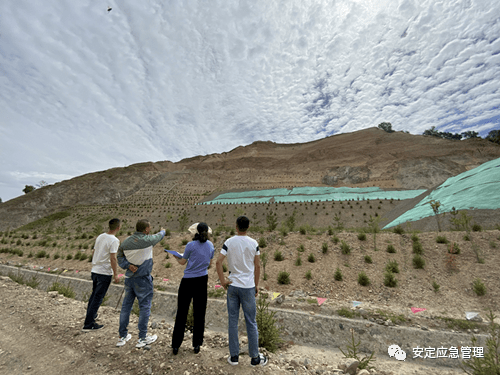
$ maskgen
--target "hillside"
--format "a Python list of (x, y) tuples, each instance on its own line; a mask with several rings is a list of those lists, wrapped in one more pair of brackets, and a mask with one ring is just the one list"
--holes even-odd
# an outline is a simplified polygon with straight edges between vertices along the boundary
[(39, 189), (0, 205), (0, 230), (16, 228), (53, 213), (77, 207), (99, 207), (103, 205), (119, 205), (137, 209), (143, 204), (168, 206), (168, 215), (175, 217), (184, 210), (192, 210), (193, 204), (201, 201), (208, 196), (227, 191), (239, 190), (305, 186), (342, 186), (357, 187), (376, 186), (389, 189), (428, 189), (441, 183), (448, 178), (476, 167), (485, 162), (500, 157), (500, 146), (482, 139), (454, 141), (399, 132), (387, 133), (377, 128), (371, 128), (351, 133), (342, 134), (303, 144), (278, 144), (270, 142), (259, 142), (224, 153), (193, 157), (174, 163), (167, 161), (152, 163), (145, 163), (88, 174)]

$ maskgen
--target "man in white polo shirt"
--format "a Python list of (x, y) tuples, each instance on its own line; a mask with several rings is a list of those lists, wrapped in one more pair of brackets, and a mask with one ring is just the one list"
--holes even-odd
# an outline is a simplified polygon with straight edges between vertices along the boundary
[(90, 331), (100, 329), (104, 325), (97, 324), (95, 320), (97, 313), (112, 280), (114, 274), (115, 283), (118, 283), (117, 262), (117, 253), (120, 242), (115, 235), (119, 232), (121, 224), (120, 220), (115, 218), (109, 221), (109, 229), (107, 233), (103, 233), (97, 237), (92, 258), (92, 266), (91, 275), (93, 283), (93, 288), (92, 293), (89, 299), (86, 316), (83, 329), (85, 331)]
[[(232, 365), (238, 365), (239, 354), (238, 323), (240, 304), (243, 309), (248, 339), (249, 353), (251, 360), (251, 366), (265, 366), (269, 360), (258, 351), (258, 328), (256, 320), (256, 304), (255, 299), (258, 294), (258, 286), (260, 275), (260, 254), (257, 241), (247, 236), (246, 233), (249, 227), (249, 219), (244, 216), (239, 216), (236, 222), (237, 235), (226, 240), (216, 262), (216, 268), (221, 285), (227, 290), (228, 326), (230, 356), (228, 358), (228, 363)], [(226, 280), (223, 273), (222, 264), (227, 256), (229, 275), (229, 281)]]

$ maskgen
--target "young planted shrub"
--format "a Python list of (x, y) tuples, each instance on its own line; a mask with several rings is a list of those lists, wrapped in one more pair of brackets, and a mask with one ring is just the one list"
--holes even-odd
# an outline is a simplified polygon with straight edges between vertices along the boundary
[(405, 231), (404, 230), (400, 225), (397, 226), (393, 228), (393, 233), (400, 234), (404, 234)]
[(453, 244), (450, 244), (448, 252), (451, 254), (460, 254), (460, 248), (458, 244), (454, 242)]
[(46, 257), (47, 253), (43, 250), (41, 250), (37, 252), (35, 256), (37, 258), (42, 258)]
[(363, 271), (358, 274), (358, 284), (360, 284), (362, 286), (366, 286), (370, 285), (370, 281), (367, 275)]
[(337, 281), (341, 281), (343, 280), (343, 276), (341, 271), (337, 266), (337, 268), (334, 274), (334, 279)]
[(322, 253), (325, 254), (328, 252), (328, 245), (325, 241), (322, 245)]
[(415, 254), (412, 261), (413, 265), (415, 269), (423, 269), (425, 265), (425, 261), (419, 254)]
[(474, 280), (473, 285), (473, 289), (477, 296), (482, 296), (486, 294), (486, 287), (482, 281), (478, 278), (479, 279)]
[(445, 236), (437, 236), (436, 241), (438, 243), (443, 244), (447, 244), (449, 242)]
[(413, 253), (418, 255), (422, 255), (423, 253), (423, 248), (421, 243), (419, 242), (414, 242), (412, 246), (413, 248)]
[(351, 249), (350, 248), (348, 244), (343, 240), (341, 242), (341, 250), (342, 254), (346, 255), (350, 254)]
[(288, 272), (284, 271), (280, 271), (278, 275), (278, 283), (282, 285), (286, 285), (290, 284), (290, 275)]
[(261, 294), (257, 302), (257, 309), (256, 320), (258, 328), (259, 336), (259, 347), (264, 347), (269, 351), (273, 353), (278, 349), (278, 347), (283, 341), (280, 336), (282, 330), (276, 326), (277, 322), (275, 316), (276, 312), (270, 312), (268, 308), (270, 302), (266, 302), (264, 297)]
[(418, 238), (417, 234), (413, 233), (415, 234), (412, 234), (411, 239), (413, 242), (419, 242), (419, 236)]
[(396, 260), (390, 260), (386, 265), (385, 270), (392, 273), (399, 273), (399, 268), (398, 264)]
[(277, 261), (283, 261), (284, 259), (284, 258), (281, 251), (277, 250), (276, 250), (274, 254), (274, 260)]
[(264, 237), (260, 237), (258, 242), (259, 248), (262, 248), (260, 249), (267, 247), (267, 243), (265, 238)]
[(393, 273), (389, 271), (385, 271), (384, 276), (384, 285), (388, 287), (396, 287), (397, 285), (397, 281)]
[(364, 258), (365, 263), (371, 264), (373, 263), (372, 259), (369, 255), (365, 255)]
[(337, 244), (340, 240), (335, 234), (332, 238), (332, 242), (335, 244)]
[(305, 277), (308, 281), (309, 280), (312, 278), (312, 274), (311, 270), (308, 270), (305, 275)]
[(390, 243), (387, 247), (387, 250), (385, 250), (389, 253), (396, 253), (396, 251), (395, 247), (391, 244)]
[(472, 231), (475, 232), (481, 232), (482, 230), (482, 229), (481, 225), (477, 224), (474, 224), (472, 227)]
[(433, 282), (432, 284), (434, 292), (437, 293), (439, 291), (440, 285), (436, 283), (438, 282), (434, 281)]
[(357, 236), (360, 241), (366, 241), (366, 234), (362, 232), (363, 233), (359, 233), (358, 236)]
[(308, 262), (313, 263), (314, 263), (316, 259), (315, 258), (314, 254), (310, 253), (308, 257)]
[(305, 250), (304, 245), (302, 244), (296, 249), (300, 252), (304, 252)]

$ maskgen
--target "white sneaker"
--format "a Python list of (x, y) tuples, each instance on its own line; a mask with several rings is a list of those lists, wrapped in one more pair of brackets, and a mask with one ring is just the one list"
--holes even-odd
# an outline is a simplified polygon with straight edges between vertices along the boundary
[(121, 337), (117, 343), (116, 346), (120, 347), (125, 345), (127, 341), (129, 341), (131, 338), (132, 337), (131, 334), (127, 334), (127, 336), (125, 337)]
[(136, 348), (140, 348), (153, 343), (157, 340), (157, 336), (156, 334), (152, 335), (153, 336), (148, 335), (143, 339), (139, 339), (137, 345), (136, 343)]

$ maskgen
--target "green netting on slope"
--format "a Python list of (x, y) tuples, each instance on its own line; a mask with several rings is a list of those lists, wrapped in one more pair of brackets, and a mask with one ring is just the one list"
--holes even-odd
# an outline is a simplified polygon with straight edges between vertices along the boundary
[(291, 192), (289, 189), (282, 188), (280, 189), (273, 189), (254, 191), (234, 192), (228, 193), (224, 193), (218, 196), (217, 196), (215, 200), (224, 199), (245, 199), (254, 197), (257, 198), (264, 197), (268, 197), (268, 200), (275, 196), (287, 195)]
[(431, 205), (427, 202), (433, 200), (439, 201), (441, 205), (439, 209), (440, 213), (451, 211), (454, 206), (456, 210), (483, 209), (496, 209), (500, 208), (500, 158), (485, 163), (478, 167), (454, 177), (448, 179), (413, 208), (384, 227), (384, 229), (391, 227), (410, 221), (416, 221), (434, 215)]
[(301, 187), (290, 189), (274, 189), (268, 190), (225, 193), (220, 195), (210, 201), (201, 204), (237, 204), (268, 203), (273, 197), (276, 202), (288, 202), (327, 201), (336, 201), (378, 199), (399, 199), (401, 200), (414, 198), (426, 190), (387, 191), (385, 191), (377, 187), (355, 188), (342, 187), (338, 188), (328, 187)]

